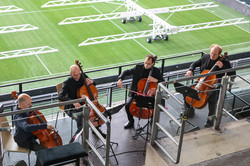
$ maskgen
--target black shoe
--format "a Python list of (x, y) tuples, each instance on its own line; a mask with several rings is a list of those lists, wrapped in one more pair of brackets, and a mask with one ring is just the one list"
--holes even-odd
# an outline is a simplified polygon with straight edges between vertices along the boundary
[(124, 125), (124, 129), (127, 129), (135, 127), (134, 126), (134, 122), (129, 121)]
[(213, 120), (207, 120), (207, 121), (204, 126), (206, 128), (212, 127), (213, 125)]

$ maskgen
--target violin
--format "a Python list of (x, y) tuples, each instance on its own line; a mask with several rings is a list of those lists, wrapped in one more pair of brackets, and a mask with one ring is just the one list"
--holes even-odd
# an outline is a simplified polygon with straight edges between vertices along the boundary
[[(156, 93), (157, 87), (157, 83), (155, 82), (150, 82), (149, 83), (148, 78), (143, 78), (138, 82), (137, 87), (137, 91), (139, 94), (143, 94), (143, 96), (152, 97), (154, 97)], [(136, 100), (134, 98), (131, 104), (129, 109), (131, 114), (136, 117), (144, 119), (148, 119), (152, 117), (153, 115), (154, 109), (149, 109), (145, 107), (140, 107), (136, 106), (137, 104)], [(148, 76), (152, 76), (154, 64), (151, 68), (151, 69)], [(156, 58), (155, 56), (155, 62), (156, 60), (157, 56)]]
[[(87, 96), (98, 109), (101, 113), (103, 113), (107, 110), (100, 104), (99, 105), (98, 99), (97, 101), (98, 93), (97, 89), (93, 84), (87, 85), (86, 81), (85, 81), (83, 86), (78, 89), (77, 92), (77, 97), (80, 98), (84, 95)], [(98, 127), (105, 123), (104, 122), (102, 119), (99, 118), (99, 117), (95, 112), (93, 108), (90, 108), (89, 119), (95, 127)], [(84, 80), (86, 80), (86, 78), (83, 72), (81, 64), (78, 60), (75, 60), (75, 64), (80, 68), (81, 74)]]
[[(40, 129), (36, 131), (32, 131), (32, 132), (39, 140), (40, 144), (46, 148), (51, 148), (55, 147), (63, 145), (62, 144), (62, 140), (60, 136), (57, 132), (53, 130), (53, 131), (49, 129)], [(38, 124), (47, 123), (46, 119), (45, 118), (42, 113), (38, 110), (37, 111), (33, 111), (31, 114), (30, 112), (28, 122), (30, 124)], [(18, 95), (16, 91), (14, 91), (11, 93), (13, 98), (17, 99), (18, 97)]]
[[(192, 86), (192, 89), (196, 90), (198, 92), (199, 100), (194, 99), (188, 96), (185, 97), (185, 101), (191, 106), (198, 109), (201, 109), (205, 107), (208, 101), (209, 95), (209, 90), (213, 88), (213, 85), (217, 83), (218, 81), (217, 77), (216, 75), (212, 75), (210, 76), (202, 77), (198, 79), (198, 83), (194, 86)], [(216, 63), (210, 70), (204, 70), (201, 74), (201, 75), (211, 73), (214, 69), (216, 67)], [(226, 52), (221, 56), (219, 61), (223, 61), (227, 56), (228, 53)]]

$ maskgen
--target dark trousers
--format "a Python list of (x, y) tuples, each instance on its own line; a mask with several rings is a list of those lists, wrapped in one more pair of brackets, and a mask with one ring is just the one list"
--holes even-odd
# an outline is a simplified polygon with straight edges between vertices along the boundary
[[(218, 97), (219, 93), (219, 90), (217, 89), (212, 90), (214, 91), (210, 91), (208, 101), (208, 109), (209, 111), (208, 116), (213, 116), (215, 113), (216, 108), (217, 104)], [(185, 102), (186, 107), (189, 109), (192, 107), (187, 103)]]
[[(66, 112), (68, 116), (76, 120), (77, 124), (78, 131), (79, 130), (83, 129), (82, 128), (82, 114), (79, 112), (81, 112), (84, 110), (81, 108), (77, 110), (76, 110), (74, 105), (72, 104), (73, 105), (68, 105), (64, 108), (66, 108)], [(78, 113), (77, 116), (74, 116), (74, 113)]]
[(127, 115), (127, 117), (130, 122), (134, 123), (134, 119), (132, 114), (131, 114), (129, 109), (132, 102), (134, 98), (133, 97), (129, 97), (125, 104), (125, 108)]
[[(24, 148), (29, 149), (33, 151), (38, 151), (46, 148), (44, 147), (38, 143), (35, 139), (32, 138), (32, 139), (27, 140), (20, 143), (16, 143), (19, 144), (17, 145)], [(40, 162), (37, 160), (36, 161), (36, 166), (41, 166)]]
[(219, 93), (218, 89), (215, 89), (215, 90), (211, 92), (209, 97), (208, 100), (208, 107), (209, 111), (208, 116), (213, 116), (215, 113), (216, 108), (218, 99)]

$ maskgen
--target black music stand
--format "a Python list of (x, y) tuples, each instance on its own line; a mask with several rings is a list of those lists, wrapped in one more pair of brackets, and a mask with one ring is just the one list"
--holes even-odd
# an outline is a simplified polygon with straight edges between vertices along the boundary
[[(149, 126), (148, 126), (150, 123), (149, 114), (150, 116), (150, 109), (153, 109), (154, 108), (154, 104), (155, 100), (153, 97), (144, 96), (138, 95), (140, 96), (134, 96), (134, 98), (136, 102), (136, 106), (139, 107), (143, 107), (148, 109), (148, 122), (142, 127), (141, 128), (139, 122), (141, 118), (141, 110), (140, 110), (138, 118), (139, 119), (137, 127), (137, 129), (135, 129), (135, 135), (131, 137), (133, 137), (133, 139), (137, 139), (139, 135), (140, 136), (145, 140), (148, 141), (148, 135), (150, 134), (148, 130), (149, 130)], [(147, 128), (147, 132), (141, 134), (142, 130), (143, 132), (146, 126)], [(146, 138), (142, 137), (142, 135), (143, 135), (146, 134)]]
[(175, 90), (180, 93), (183, 94), (184, 98), (187, 96), (199, 101), (200, 101), (200, 99), (196, 90), (192, 89), (191, 87), (185, 86), (182, 84), (177, 82), (175, 83), (174, 84)]
[[(187, 96), (192, 98), (193, 99), (200, 101), (200, 99), (196, 90), (195, 90), (190, 87), (184, 85), (180, 83), (176, 82), (177, 83), (174, 83), (175, 90), (183, 95), (183, 96), (185, 102), (185, 97)], [(187, 120), (185, 121), (192, 126), (192, 128), (186, 132), (189, 132), (200, 129), (199, 127), (194, 125), (190, 122)], [(184, 116), (186, 116), (188, 120), (188, 118), (187, 113), (188, 109), (184, 109), (184, 110), (183, 114), (180, 114), (181, 119), (183, 119)], [(177, 131), (177, 134), (178, 132), (180, 128), (180, 126)]]

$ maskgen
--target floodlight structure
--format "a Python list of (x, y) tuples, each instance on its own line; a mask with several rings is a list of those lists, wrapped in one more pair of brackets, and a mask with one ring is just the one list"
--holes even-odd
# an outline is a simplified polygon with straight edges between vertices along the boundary
[[(136, 18), (143, 15), (143, 12), (135, 11), (129, 4), (124, 6), (128, 7), (126, 12), (120, 12), (104, 14), (94, 15), (86, 16), (70, 17), (65, 19), (59, 23), (59, 25), (74, 24), (79, 23), (83, 23), (90, 22), (107, 20), (116, 19), (125, 19), (125, 21), (122, 20), (123, 23), (125, 23), (127, 19), (132, 20), (136, 20), (135, 18)], [(216, 7), (219, 6), (212, 2), (208, 2), (206, 3), (202, 3), (185, 5), (169, 7), (158, 8), (148, 9), (147, 10), (155, 14), (165, 13), (174, 12), (178, 12), (190, 10), (200, 9)], [(141, 21), (141, 17), (137, 20), (139, 21)], [(130, 18), (132, 17), (133, 19)]]
[(21, 31), (36, 30), (40, 28), (34, 26), (30, 24), (23, 24), (21, 25), (8, 26), (0, 27), (0, 34), (5, 33), (19, 32)]
[[(53, 7), (62, 6), (76, 5), (83, 4), (95, 3), (104, 2), (110, 2), (115, 0), (87, 0), (89, 1), (83, 0), (76, 0), (78, 1), (74, 0), (52, 0), (54, 1), (50, 1), (41, 6), (41, 8)], [(120, 0), (116, 0), (118, 1)]]
[(157, 16), (156, 14), (172, 12), (177, 12), (190, 10), (210, 8), (219, 6), (212, 2), (193, 4), (177, 6), (159, 8), (151, 9), (145, 9), (140, 6), (131, 0), (124, 0), (125, 5), (127, 9), (127, 12), (121, 12), (105, 14), (87, 16), (83, 16), (67, 18), (58, 24), (60, 25), (73, 24), (78, 23), (98, 21), (104, 20), (108, 20), (121, 18), (121, 23), (126, 23), (126, 21), (136, 21), (134, 20), (142, 21), (141, 15), (145, 15), (153, 20), (153, 29), (151, 30), (142, 31), (127, 33), (113, 35), (97, 37), (89, 38), (78, 45), (79, 46), (83, 46), (111, 42), (139, 38), (146, 37), (149, 44), (153, 40), (157, 40), (161, 39), (168, 40), (168, 35), (175, 34), (179, 32), (183, 32), (211, 28), (220, 27), (224, 26), (241, 24), (245, 23), (249, 23), (250, 21), (246, 20), (243, 18), (230, 19), (226, 20), (210, 22), (180, 26), (175, 26), (171, 25), (164, 20)]
[(0, 13), (11, 12), (19, 11), (23, 11), (24, 10), (20, 8), (13, 5), (9, 5), (11, 6), (0, 6)]
[(40, 46), (42, 47), (26, 48), (27, 49), (14, 50), (2, 52), (0, 52), (0, 60), (2, 59), (6, 59), (20, 57), (34, 55), (43, 54), (48, 53), (57, 52), (60, 50), (52, 48), (48, 46)]

